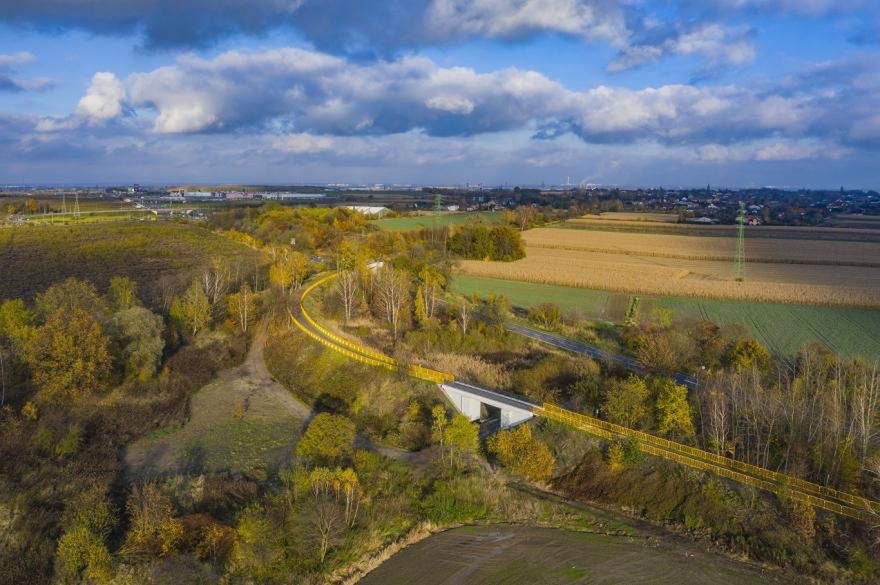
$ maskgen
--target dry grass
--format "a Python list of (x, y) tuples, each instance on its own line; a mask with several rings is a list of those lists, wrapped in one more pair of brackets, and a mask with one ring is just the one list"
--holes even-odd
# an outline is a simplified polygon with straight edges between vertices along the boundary
[(511, 383), (510, 375), (501, 365), (487, 362), (475, 356), (459, 354), (435, 353), (430, 356), (429, 362), (435, 369), (453, 374), (456, 378), (480, 384), (491, 388), (500, 389), (509, 388)]
[(734, 239), (573, 230), (537, 229), (525, 233), (527, 258), (511, 263), (464, 261), (461, 270), (468, 275), (643, 294), (833, 305), (880, 306), (880, 245), (874, 243), (757, 239), (747, 241), (748, 254), (754, 261), (747, 265), (745, 282), (735, 282), (732, 258), (735, 247)]

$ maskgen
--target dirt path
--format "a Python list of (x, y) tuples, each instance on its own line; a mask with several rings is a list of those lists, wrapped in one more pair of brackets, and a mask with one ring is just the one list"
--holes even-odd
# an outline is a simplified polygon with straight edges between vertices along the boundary
[(197, 392), (191, 400), (191, 417), (183, 426), (161, 429), (131, 444), (125, 454), (129, 476), (140, 478), (177, 473), (199, 473), (207, 471), (251, 472), (260, 469), (272, 470), (291, 459), (295, 443), (311, 413), (310, 408), (272, 378), (263, 359), (263, 351), (267, 334), (261, 329), (253, 340), (247, 357), (241, 365), (220, 372), (216, 378)]

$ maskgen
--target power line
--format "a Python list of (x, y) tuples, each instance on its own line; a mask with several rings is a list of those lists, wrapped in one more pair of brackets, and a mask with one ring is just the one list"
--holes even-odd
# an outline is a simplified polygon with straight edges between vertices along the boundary
[(737, 218), (738, 227), (737, 236), (737, 242), (735, 262), (735, 281), (744, 281), (745, 267), (744, 234), (745, 216), (745, 206), (744, 202), (740, 201), (739, 212)]

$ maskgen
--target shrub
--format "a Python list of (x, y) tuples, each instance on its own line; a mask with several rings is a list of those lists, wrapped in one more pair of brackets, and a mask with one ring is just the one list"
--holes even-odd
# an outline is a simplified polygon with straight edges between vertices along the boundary
[(297, 446), (296, 454), (315, 465), (326, 465), (338, 463), (349, 458), (352, 453), (355, 434), (355, 424), (345, 416), (320, 413), (313, 419)]

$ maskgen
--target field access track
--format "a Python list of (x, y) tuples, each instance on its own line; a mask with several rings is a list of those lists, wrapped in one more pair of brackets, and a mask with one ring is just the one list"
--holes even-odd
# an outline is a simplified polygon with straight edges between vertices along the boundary
[[(631, 439), (637, 440), (641, 451), (747, 485), (774, 493), (778, 496), (809, 503), (815, 507), (847, 517), (873, 523), (880, 523), (880, 503), (726, 457), (568, 410), (552, 404), (532, 405), (534, 414), (571, 426), (589, 434), (608, 440)], [(318, 279), (295, 297), (290, 316), (295, 325), (307, 335), (327, 347), (359, 362), (394, 371), (400, 367), (396, 360), (377, 351), (339, 336), (320, 325), (309, 315), (304, 306), (305, 297), (317, 288), (333, 279), (337, 274), (331, 274)], [(408, 372), (414, 378), (438, 384), (455, 381), (451, 375), (412, 364)]]

